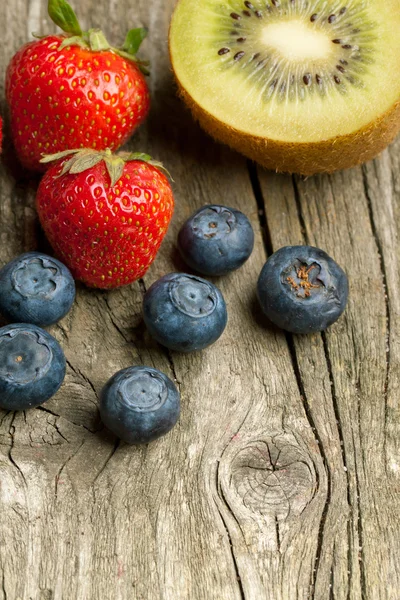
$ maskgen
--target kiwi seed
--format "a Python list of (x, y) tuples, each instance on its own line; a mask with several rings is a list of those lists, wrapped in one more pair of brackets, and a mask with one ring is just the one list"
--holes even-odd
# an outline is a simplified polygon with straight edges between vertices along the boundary
[[(350, 86), (364, 86), (361, 75), (364, 71), (364, 64), (370, 63), (375, 40), (373, 24), (366, 18), (363, 3), (354, 5), (351, 9), (343, 5), (336, 13), (331, 12), (331, 5), (323, 0), (311, 5), (304, 0), (270, 0), (271, 4), (264, 5), (263, 11), (256, 8), (253, 3), (247, 1), (243, 2), (241, 12), (239, 1), (235, 11), (227, 12), (226, 18), (235, 22), (236, 30), (229, 35), (235, 35), (235, 40), (225, 33), (230, 27), (228, 20), (221, 28), (221, 42), (216, 53), (226, 60), (226, 68), (232, 67), (240, 61), (241, 68), (249, 70), (249, 76), (254, 78), (262, 92), (264, 101), (275, 99), (282, 101), (291, 101), (304, 100), (316, 90), (321, 96), (335, 92), (345, 94)], [(316, 32), (326, 35), (338, 49), (324, 62), (318, 59), (317, 65), (307, 64), (307, 59), (294, 64), (275, 47), (272, 40), (271, 46), (260, 48), (259, 31), (267, 25), (286, 21), (288, 17), (313, 24)], [(260, 59), (254, 64), (255, 58)], [(353, 28), (348, 30), (349, 25)]]

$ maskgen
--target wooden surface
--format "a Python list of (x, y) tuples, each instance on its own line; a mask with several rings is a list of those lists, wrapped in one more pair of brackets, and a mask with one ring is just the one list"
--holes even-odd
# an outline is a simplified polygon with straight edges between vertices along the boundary
[[(167, 56), (167, 31), (173, 0), (84, 0), (74, 3), (85, 25), (101, 25), (113, 42), (121, 41), (128, 25), (145, 24), (151, 31), (143, 50), (152, 61), (151, 87), (153, 103), (150, 119), (130, 143), (130, 148), (145, 151), (164, 161), (173, 174), (177, 208), (173, 223), (159, 256), (144, 280), (120, 291), (97, 293), (81, 288), (71, 314), (51, 330), (65, 348), (69, 370), (62, 390), (41, 408), (22, 413), (0, 415), (0, 600), (397, 600), (400, 596), (399, 474), (400, 284), (399, 277), (400, 175), (400, 140), (371, 165), (335, 175), (304, 180), (268, 173), (247, 163), (245, 159), (214, 143), (197, 128), (176, 97)], [(227, 300), (230, 321), (222, 340), (204, 352), (187, 356), (167, 353), (149, 339), (140, 316), (143, 291), (162, 274), (183, 268), (174, 245), (179, 227), (194, 209), (211, 201), (241, 208), (251, 218), (256, 232), (256, 248), (249, 262), (239, 271), (217, 281)], [(254, 296), (257, 277), (267, 254), (285, 244), (310, 243), (324, 248), (348, 271), (351, 297), (344, 317), (325, 334), (293, 337), (274, 329), (261, 316)], [(133, 363), (155, 366), (177, 380), (182, 396), (182, 417), (177, 427), (165, 438), (142, 449), (121, 444), (101, 427), (97, 407), (99, 390), (114, 372)], [(40, 235), (34, 209), (35, 183), (20, 183), (1, 166), (0, 189), (0, 258), (3, 263), (22, 251), (47, 247)], [(2, 73), (11, 56), (33, 31), (50, 32), (44, 0), (16, 0), (0, 3)], [(0, 103), (4, 113), (4, 87)]]

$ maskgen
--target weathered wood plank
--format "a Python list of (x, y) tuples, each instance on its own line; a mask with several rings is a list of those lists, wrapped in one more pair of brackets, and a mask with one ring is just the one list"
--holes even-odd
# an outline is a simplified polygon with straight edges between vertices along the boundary
[[(148, 122), (129, 145), (149, 152), (166, 163), (174, 174), (177, 208), (172, 227), (160, 254), (144, 281), (114, 292), (94, 292), (80, 287), (74, 310), (52, 331), (64, 347), (69, 364), (65, 386), (45, 407), (20, 414), (0, 414), (0, 568), (2, 575), (0, 600), (118, 599), (163, 600), (306, 600), (393, 600), (399, 587), (398, 484), (398, 338), (399, 290), (398, 253), (399, 143), (371, 165), (351, 172), (301, 181), (249, 169), (244, 159), (217, 145), (199, 131), (176, 97), (165, 47), (173, 2), (83, 1), (78, 8), (84, 25), (101, 25), (112, 40), (122, 39), (128, 23), (149, 25), (151, 34), (145, 48), (153, 63), (151, 81), (153, 108)], [(208, 202), (222, 202), (246, 211), (256, 230), (256, 248), (249, 262), (238, 273), (216, 280), (228, 302), (229, 324), (223, 339), (200, 354), (184, 356), (165, 352), (149, 339), (139, 315), (143, 290), (164, 273), (185, 268), (176, 253), (175, 240), (180, 224), (194, 209)], [(254, 286), (267, 251), (285, 244), (306, 242), (323, 246), (350, 272), (352, 297), (345, 317), (324, 335), (290, 337), (276, 330), (259, 315)], [(97, 411), (98, 392), (109, 376), (129, 364), (152, 364), (176, 379), (182, 394), (182, 419), (167, 437), (141, 449), (121, 444), (102, 428)], [(3, 167), (0, 173), (0, 255), (2, 263), (26, 248), (43, 247), (34, 211), (34, 185), (17, 183)], [(19, 0), (0, 9), (6, 33), (0, 54), (2, 68), (26, 37), (26, 18), (35, 30), (48, 31), (44, 0)], [(258, 213), (264, 202), (269, 233), (264, 246)]]
[[(345, 317), (322, 336), (296, 336), (293, 342), (294, 356), (312, 420), (320, 438), (330, 476), (330, 497), (321, 526), (321, 548), (315, 586), (316, 597), (322, 597), (330, 583), (335, 598), (387, 598), (396, 597), (399, 580), (397, 565), (400, 550), (395, 515), (398, 510), (398, 452), (396, 408), (392, 412), (388, 408), (389, 388), (393, 395), (399, 375), (396, 333), (391, 327), (398, 322), (398, 302), (397, 295), (399, 276), (396, 255), (398, 231), (397, 205), (398, 195), (393, 178), (392, 158), (399, 156), (399, 142), (373, 163), (358, 169), (328, 177), (311, 178), (306, 181), (262, 174), (262, 185), (272, 242), (276, 248), (289, 243), (310, 243), (324, 248), (346, 268), (351, 282), (350, 302)], [(297, 217), (300, 227), (292, 228)], [(390, 404), (397, 406), (392, 394)]]

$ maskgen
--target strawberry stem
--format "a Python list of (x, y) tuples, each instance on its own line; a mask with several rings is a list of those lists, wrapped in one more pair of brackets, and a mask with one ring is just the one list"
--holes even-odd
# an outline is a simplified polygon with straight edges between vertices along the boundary
[(139, 49), (141, 44), (146, 37), (148, 33), (148, 29), (143, 27), (141, 28), (136, 28), (129, 31), (127, 35), (124, 43), (121, 50), (125, 52), (129, 55), (135, 56)]
[(147, 35), (148, 30), (144, 27), (131, 29), (128, 33), (123, 44), (122, 48), (115, 48), (110, 45), (102, 31), (98, 29), (91, 29), (88, 31), (82, 31), (77, 16), (67, 0), (48, 0), (48, 9), (49, 15), (55, 24), (69, 35), (60, 46), (60, 50), (69, 46), (77, 46), (97, 52), (102, 51), (109, 50), (131, 61), (136, 63), (139, 68), (145, 75), (149, 75), (148, 62), (140, 60), (135, 56), (142, 42)]

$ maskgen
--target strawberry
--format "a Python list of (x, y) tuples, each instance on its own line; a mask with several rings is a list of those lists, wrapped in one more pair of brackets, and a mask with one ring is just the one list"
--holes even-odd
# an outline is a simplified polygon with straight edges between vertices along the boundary
[(101, 31), (97, 30), (82, 31), (75, 14), (66, 0), (49, 0), (49, 13), (54, 22), (63, 29), (66, 35), (52, 35), (24, 45), (12, 59), (7, 69), (6, 82), (6, 95), (10, 110), (12, 136), (17, 154), (23, 166), (30, 170), (44, 171), (46, 167), (39, 162), (44, 154), (56, 153), (71, 148), (117, 149), (130, 137), (135, 129), (145, 118), (149, 110), (149, 92), (142, 70), (146, 72), (145, 63), (138, 61), (136, 53), (147, 32), (144, 28), (134, 29), (129, 32), (121, 50), (112, 48)]
[(39, 186), (37, 197), (37, 208), (41, 224), (57, 255), (69, 268), (75, 277), (90, 287), (108, 289), (128, 284), (143, 276), (156, 256), (172, 216), (174, 204), (173, 194), (167, 178), (161, 171), (162, 164), (154, 161), (147, 155), (138, 153), (113, 155), (110, 151), (97, 152), (85, 149), (64, 152), (43, 159), (46, 164), (57, 161), (45, 174)]

